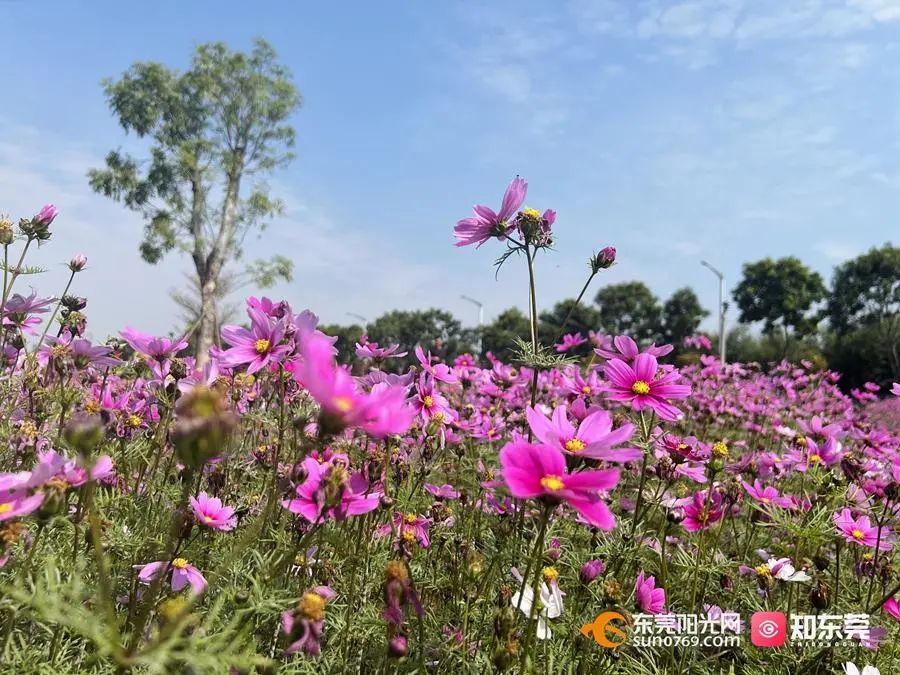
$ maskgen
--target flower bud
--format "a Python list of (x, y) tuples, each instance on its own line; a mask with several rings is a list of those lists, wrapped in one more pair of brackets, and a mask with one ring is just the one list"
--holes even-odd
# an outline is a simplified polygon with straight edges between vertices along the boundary
[(581, 567), (579, 576), (582, 583), (587, 585), (594, 581), (597, 577), (605, 571), (606, 567), (605, 563), (601, 560), (597, 559), (586, 561)]
[(69, 447), (83, 456), (90, 456), (95, 447), (104, 439), (104, 427), (99, 416), (82, 413), (76, 413), (68, 421), (63, 431), (63, 437)]
[(615, 263), (617, 251), (614, 247), (609, 246), (604, 248), (591, 259), (590, 264), (593, 272), (596, 273), (603, 269), (607, 269)]
[(73, 257), (68, 264), (69, 269), (74, 273), (84, 270), (87, 264), (87, 258), (82, 254), (78, 254)]
[(217, 391), (202, 385), (197, 385), (179, 399), (175, 409), (176, 417), (172, 435), (178, 457), (185, 465), (196, 470), (224, 450), (228, 437), (237, 425), (237, 419), (233, 412), (226, 408), (224, 399)]
[(8, 245), (13, 242), (14, 235), (13, 224), (11, 220), (4, 216), (0, 216), (0, 245)]
[(47, 204), (33, 217), (32, 221), (35, 225), (39, 225), (45, 227), (50, 225), (56, 217), (58, 213), (57, 208), (52, 204)]
[(831, 590), (829, 586), (822, 581), (819, 581), (817, 585), (810, 591), (809, 596), (810, 603), (818, 610), (825, 610), (830, 606)]

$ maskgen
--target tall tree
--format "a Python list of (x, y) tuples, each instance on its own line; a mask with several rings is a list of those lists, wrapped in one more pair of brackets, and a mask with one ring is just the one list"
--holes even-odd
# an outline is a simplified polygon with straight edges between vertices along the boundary
[(691, 288), (685, 287), (675, 291), (664, 303), (662, 309), (662, 316), (663, 336), (664, 341), (680, 347), (684, 338), (695, 334), (703, 318), (709, 315), (709, 312), (702, 307), (696, 294)]
[(766, 258), (743, 266), (743, 278), (733, 291), (733, 296), (740, 311), (739, 319), (742, 323), (763, 322), (763, 331), (771, 336), (780, 326), (785, 338), (785, 346), (791, 329), (796, 335), (806, 335), (815, 331), (817, 319), (809, 313), (813, 305), (825, 298), (827, 291), (821, 275), (811, 270), (794, 256), (777, 259)]
[(874, 248), (863, 254), (836, 267), (831, 291), (825, 312), (836, 335), (832, 345), (833, 361), (841, 363), (850, 380), (855, 383), (873, 379), (885, 384), (900, 377), (900, 249), (888, 243), (879, 248)]
[(519, 308), (513, 307), (502, 312), (489, 324), (484, 327), (482, 333), (482, 349), (484, 353), (491, 352), (503, 361), (508, 361), (516, 353), (515, 344), (516, 338), (525, 341), (530, 341), (530, 323), (528, 318)]
[[(196, 329), (198, 358), (204, 358), (214, 338), (218, 289), (223, 268), (229, 260), (239, 259), (246, 234), (265, 227), (266, 220), (282, 211), (282, 203), (270, 197), (266, 186), (258, 179), (291, 160), (295, 133), (287, 121), (302, 101), (286, 69), (276, 61), (276, 53), (265, 41), (257, 40), (250, 54), (232, 51), (221, 42), (198, 46), (189, 69), (181, 73), (154, 62), (136, 63), (117, 80), (106, 80), (103, 84), (110, 108), (125, 131), (150, 140), (149, 157), (140, 160), (117, 150), (107, 154), (105, 168), (89, 171), (91, 188), (141, 214), (146, 220), (140, 253), (152, 265), (174, 249), (191, 254), (200, 294), (200, 315)], [(249, 190), (243, 188), (250, 178), (257, 180)]]
[(600, 328), (609, 335), (627, 335), (637, 340), (656, 340), (660, 338), (662, 311), (658, 300), (644, 283), (635, 281), (609, 285), (599, 289), (594, 299), (599, 308)]

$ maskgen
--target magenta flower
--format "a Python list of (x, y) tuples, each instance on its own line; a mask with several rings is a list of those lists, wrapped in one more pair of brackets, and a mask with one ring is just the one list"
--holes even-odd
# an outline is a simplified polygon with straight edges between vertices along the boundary
[(610, 359), (604, 368), (610, 383), (607, 396), (612, 400), (630, 403), (634, 410), (652, 409), (662, 420), (675, 421), (682, 417), (681, 411), (669, 403), (666, 399), (681, 399), (690, 395), (691, 389), (690, 385), (674, 384), (681, 377), (677, 370), (659, 369), (656, 357), (647, 353), (637, 354), (632, 366), (617, 358)]
[(82, 254), (76, 254), (70, 261), (68, 265), (69, 269), (74, 273), (82, 271), (86, 268), (88, 260), (86, 256)]
[(326, 519), (343, 520), (348, 517), (367, 513), (377, 508), (382, 494), (381, 492), (370, 492), (369, 483), (361, 473), (350, 475), (342, 464), (333, 463), (321, 464), (314, 458), (308, 457), (301, 464), (307, 475), (306, 481), (296, 487), (296, 495), (293, 499), (282, 501), (282, 506), (292, 512), (301, 516), (311, 523), (317, 523)]
[(411, 401), (413, 409), (420, 415), (426, 423), (434, 419), (441, 422), (448, 423), (456, 419), (456, 414), (450, 406), (449, 402), (437, 389), (432, 378), (423, 373), (417, 385), (416, 395)]
[(587, 339), (582, 336), (580, 332), (575, 332), (577, 333), (564, 335), (561, 342), (555, 345), (556, 351), (561, 353), (569, 351), (583, 344), (587, 343)]
[(236, 527), (237, 521), (234, 508), (223, 505), (219, 498), (211, 497), (205, 492), (201, 492), (195, 497), (190, 497), (190, 503), (197, 522), (203, 526), (222, 531), (229, 531)]
[(398, 352), (400, 345), (395, 343), (387, 347), (382, 347), (376, 342), (369, 341), (367, 335), (363, 335), (355, 346), (356, 348), (356, 355), (361, 358), (370, 358), (374, 360), (379, 361), (389, 358), (399, 358), (407, 355), (408, 352)]
[(616, 247), (608, 246), (600, 250), (593, 258), (591, 262), (592, 270), (596, 273), (603, 269), (607, 269), (615, 263), (617, 254)]
[[(594, 350), (597, 355), (609, 360), (610, 359), (619, 358), (630, 363), (641, 353), (637, 344), (631, 337), (625, 336), (617, 336), (613, 338), (614, 349), (607, 345), (599, 346)], [(666, 355), (673, 351), (673, 345), (663, 345), (659, 347), (652, 343), (643, 353), (656, 357), (661, 357)]]
[(304, 593), (297, 608), (282, 613), (282, 631), (289, 643), (283, 654), (288, 655), (301, 651), (311, 656), (317, 656), (321, 650), (321, 641), (324, 625), (325, 609), (327, 602), (335, 598), (336, 594), (329, 586), (318, 586)]
[(203, 592), (207, 586), (207, 582), (199, 570), (183, 558), (175, 558), (169, 566), (164, 560), (142, 565), (133, 566), (138, 572), (138, 578), (140, 582), (149, 585), (157, 576), (171, 572), (171, 589), (175, 592), (182, 590), (186, 585), (190, 585), (194, 593), (199, 594)]
[(900, 396), (900, 383), (892, 383), (891, 393), (896, 396)]
[(790, 508), (794, 505), (789, 497), (782, 497), (777, 489), (772, 486), (766, 486), (764, 489), (757, 478), (752, 485), (742, 480), (742, 484), (749, 495), (764, 506), (773, 505), (783, 508)]
[(527, 421), (534, 435), (543, 443), (573, 455), (614, 462), (627, 462), (642, 458), (642, 451), (638, 448), (620, 448), (616, 447), (631, 440), (634, 430), (634, 425), (627, 423), (615, 430), (612, 429), (612, 417), (606, 410), (597, 410), (589, 414), (582, 420), (577, 429), (568, 419), (566, 405), (556, 407), (550, 420), (531, 406), (526, 409)]
[(232, 368), (247, 364), (247, 374), (253, 374), (265, 367), (270, 363), (280, 363), (293, 349), (292, 345), (281, 344), (285, 334), (285, 326), (283, 320), (274, 320), (261, 310), (251, 307), (246, 311), (251, 320), (251, 330), (235, 325), (223, 326), (221, 330), (222, 337), (231, 347), (220, 354), (218, 360), (221, 366)]
[(896, 597), (891, 597), (884, 603), (883, 607), (884, 611), (895, 619), (900, 621), (900, 604)]
[(450, 500), (455, 500), (460, 497), (460, 493), (450, 484), (446, 484), (439, 486), (434, 484), (426, 483), (423, 488), (437, 499)]
[(175, 339), (160, 337), (155, 337), (149, 334), (143, 333), (129, 326), (119, 332), (122, 337), (135, 351), (148, 357), (155, 362), (150, 368), (161, 380), (169, 373), (170, 360), (173, 356), (187, 347), (189, 342), (184, 338)]
[(33, 315), (50, 312), (50, 307), (57, 299), (52, 297), (39, 298), (34, 290), (29, 296), (23, 296), (19, 294), (14, 294), (8, 298), (3, 308), (3, 326), (18, 327), (24, 332), (33, 335), (37, 334), (33, 327), (41, 323), (42, 319)]
[(710, 490), (694, 493), (691, 501), (682, 506), (685, 515), (682, 525), (688, 532), (694, 532), (708, 528), (722, 518), (723, 514), (721, 493)]
[(458, 381), (456, 374), (445, 364), (441, 363), (432, 363), (433, 359), (430, 351), (426, 353), (421, 347), (417, 345), (414, 350), (415, 354), (421, 365), (424, 373), (432, 376), (435, 380), (447, 383), (454, 383)]
[(891, 550), (892, 544), (882, 535), (879, 540), (879, 529), (871, 524), (869, 517), (864, 515), (854, 518), (850, 508), (845, 508), (833, 515), (833, 521), (846, 541), (871, 548), (877, 548), (881, 550)]
[(665, 610), (666, 594), (664, 589), (656, 587), (656, 581), (654, 576), (645, 576), (645, 572), (641, 571), (636, 579), (635, 588), (635, 597), (638, 607), (643, 611), (649, 614), (662, 614)]
[(464, 246), (476, 243), (478, 247), (493, 237), (503, 238), (510, 228), (509, 220), (521, 206), (525, 199), (527, 191), (527, 181), (517, 176), (508, 186), (504, 195), (500, 211), (496, 213), (489, 207), (482, 205), (473, 206), (475, 216), (458, 221), (454, 231), (458, 246)]
[(428, 518), (414, 513), (405, 513), (395, 512), (391, 521), (377, 528), (375, 532), (376, 536), (381, 537), (395, 533), (402, 544), (408, 544), (417, 541), (422, 548), (428, 548), (430, 543), (429, 534), (429, 529), (432, 521)]
[(382, 383), (374, 385), (368, 393), (359, 391), (353, 377), (344, 369), (334, 363), (332, 344), (326, 336), (315, 333), (308, 333), (301, 342), (302, 361), (294, 371), (294, 375), (319, 404), (331, 423), (339, 427), (360, 427), (372, 436), (379, 437), (405, 433), (411, 425), (414, 413), (406, 401), (405, 387)]
[(512, 495), (518, 498), (544, 498), (552, 503), (562, 501), (574, 509), (590, 524), (601, 529), (614, 529), (615, 518), (601, 497), (601, 493), (610, 490), (619, 482), (619, 471), (615, 469), (591, 470), (571, 474), (567, 473), (565, 456), (561, 450), (551, 446), (532, 444), (519, 440), (508, 443), (501, 451), (500, 455), (503, 477)]

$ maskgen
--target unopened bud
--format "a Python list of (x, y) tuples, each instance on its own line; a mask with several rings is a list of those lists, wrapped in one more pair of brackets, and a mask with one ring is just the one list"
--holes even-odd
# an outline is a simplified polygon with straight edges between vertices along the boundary
[(609, 246), (604, 248), (591, 259), (591, 267), (593, 272), (599, 272), (600, 270), (607, 269), (615, 263), (617, 251), (614, 247)]
[(69, 269), (73, 272), (79, 272), (85, 269), (87, 265), (87, 257), (81, 254), (77, 254), (70, 261), (68, 265)]
[(403, 635), (398, 635), (390, 640), (388, 647), (388, 654), (394, 658), (400, 658), (406, 656), (408, 652), (408, 639)]

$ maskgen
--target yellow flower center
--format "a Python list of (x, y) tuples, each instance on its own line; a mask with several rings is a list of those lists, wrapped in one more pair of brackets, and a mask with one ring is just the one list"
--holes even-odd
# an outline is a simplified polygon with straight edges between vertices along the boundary
[(97, 414), (101, 412), (101, 406), (98, 400), (92, 398), (86, 403), (85, 408), (86, 412), (93, 414)]
[(715, 442), (712, 447), (712, 453), (717, 457), (723, 458), (728, 456), (728, 449), (727, 445), (723, 442)]
[(303, 616), (312, 621), (321, 621), (324, 617), (324, 612), (326, 601), (323, 597), (315, 593), (307, 592), (302, 596), (299, 607), (299, 611)]
[(544, 581), (548, 584), (558, 580), (559, 576), (559, 572), (553, 567), (549, 566), (543, 568), (542, 573)]
[(443, 422), (444, 418), (444, 414), (439, 411), (433, 415), (433, 417), (434, 421), (439, 422)]
[(411, 513), (407, 513), (404, 517), (404, 521), (408, 524), (413, 524), (418, 520), (418, 516), (415, 514)]
[(342, 412), (347, 412), (353, 408), (353, 402), (351, 398), (346, 396), (339, 396), (335, 398), (334, 403), (335, 407)]
[(815, 464), (820, 462), (822, 458), (819, 454), (813, 454), (809, 455), (809, 463)]
[(11, 503), (4, 503), (0, 504), (0, 514), (8, 513), (8, 512), (12, 510), (13, 507)]
[(536, 209), (531, 207), (527, 207), (522, 210), (522, 214), (527, 217), (535, 219), (541, 219), (541, 213)]
[(591, 392), (591, 387), (587, 385), (584, 385), (581, 390), (583, 394), (590, 394)]
[(754, 568), (757, 574), (764, 577), (768, 577), (772, 576), (771, 569), (766, 565), (761, 565)]
[(576, 453), (582, 451), (586, 446), (584, 442), (577, 438), (573, 438), (565, 441), (565, 449), (570, 452)]
[(771, 502), (770, 498), (766, 497), (762, 497), (764, 498), (761, 498), (761, 502), (765, 504), (769, 504)]
[(554, 491), (560, 490), (564, 488), (564, 484), (559, 476), (548, 475), (541, 478), (540, 482), (541, 486), (547, 490)]
[(203, 519), (205, 523), (209, 523), (213, 521), (214, 520), (211, 516), (207, 515), (206, 514)]
[(133, 428), (137, 428), (141, 426), (143, 420), (140, 416), (136, 414), (131, 414), (128, 418), (127, 422), (129, 426)]
[(411, 542), (415, 540), (415, 532), (412, 530), (405, 530), (402, 534), (402, 538), (407, 542)]
[(173, 567), (180, 569), (184, 569), (188, 565), (188, 561), (183, 558), (175, 558), (172, 562)]
[(259, 354), (265, 354), (269, 350), (270, 346), (270, 341), (266, 339), (256, 339), (254, 347), (255, 351)]
[(632, 388), (631, 387), (633, 393), (639, 395), (646, 395), (650, 393), (650, 386), (646, 381), (642, 380), (638, 380), (633, 383)]
[(423, 399), (423, 403), (424, 407), (429, 408), (431, 408), (434, 404), (434, 400), (432, 396), (430, 395), (426, 395)]
[(859, 529), (854, 529), (851, 534), (853, 538), (857, 540), (861, 540), (863, 539), (865, 535), (863, 531)]

